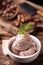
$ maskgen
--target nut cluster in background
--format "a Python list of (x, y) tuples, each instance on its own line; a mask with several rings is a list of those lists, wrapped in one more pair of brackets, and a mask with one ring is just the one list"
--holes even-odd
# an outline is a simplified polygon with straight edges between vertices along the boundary
[(13, 17), (16, 11), (17, 7), (13, 0), (2, 0), (0, 6), (0, 16), (7, 18)]

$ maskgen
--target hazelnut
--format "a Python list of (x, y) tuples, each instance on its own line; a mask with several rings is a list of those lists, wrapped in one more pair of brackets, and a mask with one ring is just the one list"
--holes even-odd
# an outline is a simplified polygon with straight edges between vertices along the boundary
[(25, 14), (24, 15), (25, 20), (31, 20), (31, 15)]
[(7, 12), (5, 16), (8, 17), (10, 16)]
[(2, 5), (5, 6), (6, 4), (5, 0), (3, 3), (2, 1)]
[(13, 6), (14, 4), (12, 1), (11, 5)]
[(11, 4), (10, 8), (13, 9), (14, 8)]
[(36, 15), (32, 17), (35, 19), (39, 19), (39, 15)]
[(18, 21), (22, 20), (21, 19), (20, 15), (17, 16)]
[(26, 21), (24, 19), (24, 17), (21, 13), (21, 22), (22, 22)]
[(6, 7), (9, 8), (10, 6), (10, 4), (7, 4)]
[(12, 25), (17, 26), (19, 26), (19, 21), (17, 20), (16, 19), (13, 23), (12, 21)]
[(11, 11), (14, 13), (15, 13), (15, 10)]
[(35, 22), (39, 22), (41, 20), (39, 19), (34, 19)]
[(9, 12), (12, 10), (9, 8), (6, 9), (8, 13)]
[(16, 6), (14, 4), (13, 9), (16, 10)]
[(6, 15), (2, 14), (3, 17), (6, 17), (4, 16)]
[(13, 17), (13, 13), (9, 13), (10, 17)]
[(8, 12), (5, 10), (4, 9), (3, 14), (6, 14)]
[(16, 8), (18, 6), (16, 4), (12, 7)]

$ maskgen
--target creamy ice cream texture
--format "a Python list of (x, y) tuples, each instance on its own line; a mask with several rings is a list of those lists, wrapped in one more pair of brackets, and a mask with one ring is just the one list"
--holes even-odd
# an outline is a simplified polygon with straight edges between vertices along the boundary
[(30, 37), (29, 34), (19, 34), (16, 36), (16, 40), (13, 42), (12, 46), (12, 50), (15, 54), (19, 54), (21, 56), (26, 56), (34, 54), (36, 51), (36, 46), (34, 42)]

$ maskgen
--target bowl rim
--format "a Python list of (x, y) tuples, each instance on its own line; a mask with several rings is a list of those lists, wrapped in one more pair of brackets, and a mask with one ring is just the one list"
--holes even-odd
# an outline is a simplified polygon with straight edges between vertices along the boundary
[[(37, 51), (37, 52), (32, 55), (26, 56), (19, 56), (13, 53), (9, 50), (9, 47), (8, 48), (8, 55), (10, 52), (11, 55), (17, 58), (23, 58), (21, 59), (28, 58), (32, 57), (38, 54), (39, 53), (40, 53), (41, 48), (41, 44), (40, 40), (36, 37), (32, 35), (30, 35), (30, 37), (34, 37), (38, 42), (39, 47), (40, 46)], [(9, 41), (9, 43), (10, 43), (12, 39), (16, 38), (16, 36), (13, 36)], [(7, 45), (9, 46), (9, 44)]]

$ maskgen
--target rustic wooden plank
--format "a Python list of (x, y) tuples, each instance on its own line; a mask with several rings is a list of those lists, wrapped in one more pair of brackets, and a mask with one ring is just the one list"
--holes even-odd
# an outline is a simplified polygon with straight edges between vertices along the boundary
[(1, 28), (7, 32), (12, 34), (15, 35), (17, 34), (18, 28), (6, 22), (3, 21), (5, 20), (0, 19), (0, 28)]
[(0, 29), (0, 35), (10, 36), (14, 36), (13, 35), (5, 31), (1, 28)]

